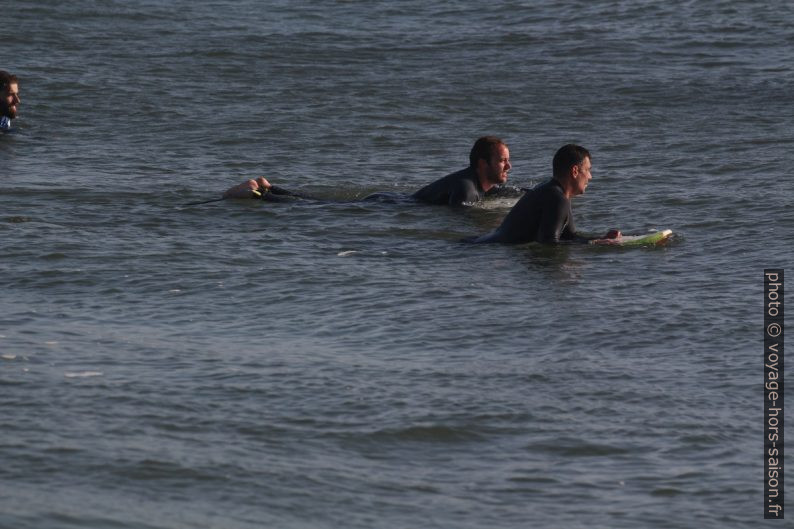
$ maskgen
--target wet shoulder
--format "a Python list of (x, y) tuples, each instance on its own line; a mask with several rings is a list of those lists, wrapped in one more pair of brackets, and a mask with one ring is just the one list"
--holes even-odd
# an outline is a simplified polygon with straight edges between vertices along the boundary
[(468, 168), (447, 175), (425, 186), (414, 193), (413, 196), (417, 200), (434, 203), (444, 203), (448, 201), (451, 193), (457, 192), (461, 189), (471, 186), (476, 187), (472, 176), (473, 172)]
[(550, 179), (533, 188), (531, 192), (539, 201), (552, 203), (567, 202), (568, 200), (565, 196), (561, 186), (555, 179)]

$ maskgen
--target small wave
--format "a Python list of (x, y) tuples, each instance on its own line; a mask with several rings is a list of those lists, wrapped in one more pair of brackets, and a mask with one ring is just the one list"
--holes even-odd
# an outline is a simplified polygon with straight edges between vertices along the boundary
[(366, 257), (389, 255), (389, 251), (373, 251), (364, 253), (364, 252), (356, 250), (349, 250), (345, 251), (337, 252), (337, 256), (344, 257), (355, 255), (359, 255), (360, 254)]
[(9, 217), (5, 217), (4, 221), (11, 223), (17, 223), (30, 222), (33, 220), (31, 217), (23, 216), (11, 216)]
[(468, 427), (455, 427), (436, 425), (429, 425), (427, 426), (415, 426), (398, 429), (381, 430), (372, 434), (373, 437), (383, 440), (388, 440), (424, 442), (441, 442), (441, 443), (474, 441), (482, 438), (482, 435)]
[(655, 489), (650, 494), (654, 496), (669, 497), (676, 496), (684, 493), (683, 491), (675, 488), (669, 487), (664, 487)]
[(85, 378), (92, 377), (103, 376), (103, 373), (98, 371), (83, 371), (81, 372), (68, 372), (64, 373), (65, 378)]
[(528, 446), (528, 449), (534, 452), (536, 451), (553, 453), (568, 456), (595, 457), (620, 455), (628, 452), (627, 448), (605, 444), (599, 444), (581, 441), (561, 439), (555, 442), (548, 442), (536, 443)]
[(517, 198), (506, 198), (496, 198), (483, 201), (477, 203), (472, 205), (480, 209), (487, 210), (503, 210), (512, 208), (516, 204), (518, 200)]

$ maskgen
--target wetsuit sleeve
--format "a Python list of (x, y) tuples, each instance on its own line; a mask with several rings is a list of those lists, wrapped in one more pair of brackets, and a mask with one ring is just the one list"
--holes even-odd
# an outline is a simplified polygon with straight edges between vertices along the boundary
[(583, 238), (577, 234), (575, 225), (574, 220), (571, 209), (570, 203), (569, 201), (568, 206), (567, 222), (560, 236), (560, 240), (578, 240)]
[(544, 243), (557, 243), (561, 240), (567, 240), (572, 238), (576, 235), (569, 230), (569, 226), (571, 217), (570, 201), (561, 195), (554, 195), (554, 199), (544, 207), (540, 219), (536, 241)]
[(269, 188), (267, 192), (262, 195), (261, 199), (265, 201), (274, 202), (283, 202), (294, 201), (300, 199), (313, 199), (306, 194), (299, 193), (274, 185)]
[(450, 193), (449, 202), (447, 203), (451, 206), (470, 206), (482, 199), (474, 184), (468, 180), (462, 180), (457, 183)]

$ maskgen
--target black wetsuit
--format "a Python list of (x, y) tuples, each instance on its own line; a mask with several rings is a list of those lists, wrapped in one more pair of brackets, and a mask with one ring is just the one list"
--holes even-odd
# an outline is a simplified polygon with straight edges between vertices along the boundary
[[(380, 192), (369, 195), (360, 200), (367, 201), (372, 201), (400, 203), (410, 199), (431, 204), (459, 206), (469, 205), (482, 201), (484, 197), (505, 197), (514, 198), (520, 196), (525, 190), (513, 186), (501, 185), (494, 186), (487, 192), (483, 191), (475, 171), (471, 167), (451, 174), (429, 184), (410, 196), (389, 192)], [(261, 198), (264, 200), (278, 202), (305, 199), (320, 201), (324, 200), (300, 193), (295, 192), (273, 185)]]
[(263, 193), (260, 197), (263, 201), (282, 202), (291, 201), (299, 199), (304, 199), (315, 200), (314, 198), (308, 195), (288, 190), (281, 187), (272, 185), (267, 191)]
[(561, 241), (578, 239), (573, 218), (570, 199), (565, 197), (562, 187), (556, 180), (552, 179), (536, 186), (525, 194), (513, 207), (504, 219), (499, 228), (488, 234), (479, 237), (467, 239), (467, 242), (485, 242), (524, 243), (528, 242), (557, 243)]
[[(344, 201), (338, 201), (320, 198), (303, 193), (292, 191), (278, 186), (272, 185), (269, 189), (260, 196), (261, 200), (273, 202), (287, 202), (299, 200), (308, 200), (325, 203), (346, 202)], [(367, 196), (359, 200), (362, 201), (373, 201), (391, 203), (399, 203), (411, 201), (411, 197), (401, 193), (385, 192), (379, 192)]]
[(500, 196), (513, 197), (519, 196), (523, 191), (517, 187), (497, 185), (485, 192), (473, 167), (469, 167), (448, 175), (425, 186), (411, 195), (415, 200), (431, 204), (456, 206), (471, 205), (481, 201), (486, 197)]

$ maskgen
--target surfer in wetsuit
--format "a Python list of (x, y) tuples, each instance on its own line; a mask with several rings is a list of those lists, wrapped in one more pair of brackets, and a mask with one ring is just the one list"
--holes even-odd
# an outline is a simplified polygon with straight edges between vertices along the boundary
[[(414, 200), (431, 204), (458, 206), (469, 206), (481, 201), (486, 197), (502, 196), (513, 197), (521, 196), (522, 190), (511, 186), (505, 186), (511, 166), (508, 147), (501, 139), (491, 136), (484, 136), (477, 140), (471, 150), (469, 157), (470, 164), (467, 168), (448, 175), (422, 188), (410, 196)], [(265, 178), (260, 177), (242, 183), (229, 189), (223, 194), (223, 198), (260, 198), (273, 201), (291, 200), (297, 198), (313, 198), (272, 185)], [(362, 200), (380, 200), (393, 201), (397, 199), (390, 193), (375, 193)]]
[[(469, 158), (470, 163), (467, 168), (448, 175), (423, 187), (411, 196), (418, 201), (438, 205), (463, 206), (470, 205), (482, 201), (486, 196), (503, 195), (505, 190), (504, 185), (507, 181), (509, 171), (511, 167), (508, 146), (500, 139), (493, 136), (484, 136), (477, 140), (471, 150)], [(513, 190), (513, 196), (517, 196), (516, 188), (508, 188), (508, 195)]]
[[(577, 234), (571, 207), (571, 198), (584, 192), (591, 178), (591, 157), (586, 148), (573, 144), (569, 144), (560, 148), (555, 154), (553, 161), (553, 176), (551, 180), (538, 185), (524, 195), (513, 207), (496, 230), (483, 236), (466, 239), (466, 242), (491, 242), (514, 243), (538, 242), (545, 243), (558, 243), (562, 241), (586, 241), (592, 238)], [(611, 230), (602, 238), (615, 239), (620, 237), (620, 231)]]
[(11, 129), (11, 120), (17, 117), (17, 109), (20, 102), (18, 87), (18, 78), (14, 75), (0, 69), (0, 131), (5, 132)]

